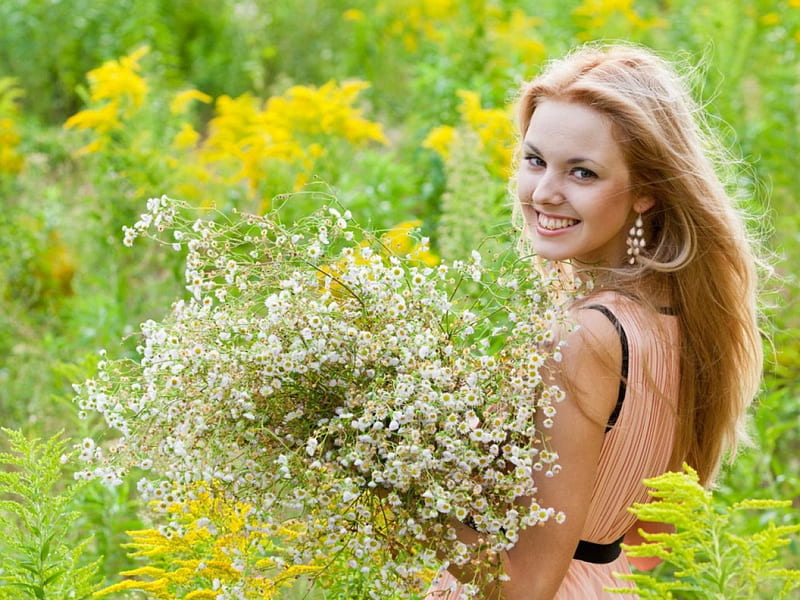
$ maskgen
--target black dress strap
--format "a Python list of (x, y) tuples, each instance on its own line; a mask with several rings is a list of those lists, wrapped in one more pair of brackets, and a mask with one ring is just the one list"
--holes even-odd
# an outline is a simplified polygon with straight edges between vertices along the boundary
[(622, 408), (626, 393), (629, 364), (629, 354), (628, 339), (624, 329), (618, 319), (609, 308), (603, 305), (593, 304), (585, 308), (597, 310), (604, 314), (614, 326), (619, 336), (621, 347), (621, 377), (616, 405), (609, 418), (605, 429), (606, 433), (611, 430), (616, 423)]
[(607, 564), (613, 562), (621, 553), (621, 546), (624, 536), (608, 544), (600, 544), (589, 542), (582, 540), (578, 543), (573, 557), (574, 559), (596, 564)]

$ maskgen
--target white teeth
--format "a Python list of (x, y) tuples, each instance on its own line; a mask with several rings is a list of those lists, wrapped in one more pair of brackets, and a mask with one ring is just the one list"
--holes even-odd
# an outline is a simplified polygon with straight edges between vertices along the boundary
[(578, 221), (573, 219), (559, 218), (553, 218), (540, 213), (538, 216), (538, 222), (541, 227), (545, 229), (552, 230), (562, 229), (574, 225), (578, 223)]

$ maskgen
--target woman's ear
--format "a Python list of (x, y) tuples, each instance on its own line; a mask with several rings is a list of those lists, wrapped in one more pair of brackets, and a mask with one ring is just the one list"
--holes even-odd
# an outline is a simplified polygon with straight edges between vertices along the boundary
[(633, 204), (633, 210), (639, 214), (642, 214), (648, 211), (655, 203), (654, 199), (649, 196), (639, 196)]

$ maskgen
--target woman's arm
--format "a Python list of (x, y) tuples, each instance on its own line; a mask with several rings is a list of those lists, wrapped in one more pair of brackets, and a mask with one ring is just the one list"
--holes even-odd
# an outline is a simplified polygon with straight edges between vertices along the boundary
[[(510, 580), (501, 584), (485, 584), (483, 597), (487, 600), (550, 600), (555, 594), (567, 570), (581, 535), (590, 504), (606, 423), (616, 404), (620, 381), (621, 349), (618, 335), (612, 324), (602, 313), (592, 310), (578, 310), (573, 315), (580, 327), (567, 336), (562, 361), (551, 365), (552, 380), (566, 391), (566, 398), (559, 406), (553, 427), (549, 429), (539, 428), (547, 437), (547, 444), (558, 453), (562, 471), (551, 479), (537, 473), (536, 482), (538, 490), (536, 501), (543, 507), (552, 507), (565, 513), (567, 517), (563, 524), (550, 522), (525, 529), (514, 547), (499, 557)], [(477, 582), (483, 574), (468, 565), (462, 568), (453, 566), (449, 570), (462, 582)], [(462, 541), (474, 544), (478, 542), (479, 534), (460, 523), (457, 530)]]

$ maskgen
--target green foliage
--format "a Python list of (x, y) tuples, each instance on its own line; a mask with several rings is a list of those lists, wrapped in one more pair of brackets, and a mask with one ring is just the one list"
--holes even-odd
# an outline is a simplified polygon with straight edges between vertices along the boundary
[(0, 77), (0, 116), (2, 116), (16, 113), (18, 109), (17, 103), (22, 99), (24, 95), (23, 91), (19, 86), (18, 79), (11, 77)]
[[(633, 557), (654, 557), (664, 560), (670, 568), (671, 578), (657, 578), (641, 572), (620, 577), (636, 583), (636, 591), (643, 600), (669, 600), (674, 598), (712, 600), (748, 600), (767, 597), (776, 600), (789, 597), (791, 591), (800, 588), (800, 571), (781, 567), (777, 550), (790, 543), (787, 537), (800, 531), (800, 524), (778, 525), (771, 521), (756, 531), (742, 525), (742, 518), (748, 518), (751, 512), (767, 512), (790, 507), (792, 502), (786, 501), (750, 499), (720, 507), (711, 493), (699, 485), (697, 474), (687, 465), (684, 473), (668, 473), (644, 482), (651, 488), (650, 495), (659, 501), (635, 505), (633, 511), (640, 520), (671, 524), (676, 530), (672, 533), (641, 533), (648, 542), (639, 546), (625, 547), (627, 554)], [(630, 589), (619, 589), (614, 591), (630, 593)]]
[(90, 539), (74, 540), (71, 529), (80, 514), (69, 508), (80, 484), (62, 486), (63, 475), (61, 461), (66, 441), (60, 435), (44, 441), (26, 439), (20, 432), (2, 429), (10, 445), (11, 453), (0, 453), (0, 460), (3, 470), (0, 474), (0, 527), (4, 533), (0, 541), (0, 598), (11, 600), (62, 598), (86, 599), (97, 589), (96, 573), (100, 560), (88, 562), (82, 558)]
[[(77, 110), (80, 100), (76, 92), (86, 72), (104, 61), (116, 58), (143, 44), (150, 45), (158, 55), (168, 78), (180, 81), (193, 81), (211, 93), (243, 91), (249, 87), (245, 43), (232, 3), (225, 0), (119, 0), (115, 2), (97, 2), (93, 0), (4, 0), (0, 5), (0, 73), (10, 74), (25, 82), (27, 110), (43, 119), (58, 122)], [(245, 60), (232, 61), (231, 56)]]
[[(447, 187), (441, 202), (441, 212), (437, 229), (437, 247), (444, 258), (454, 260), (467, 257), (472, 250), (479, 249), (482, 254), (489, 255), (501, 248), (513, 245), (508, 216), (510, 204), (505, 185), (497, 177), (493, 177), (480, 162), (475, 160), (475, 149), (481, 145), (476, 133), (464, 129), (460, 131), (459, 140), (452, 144), (451, 153), (445, 164)], [(501, 232), (507, 235), (496, 238)]]

